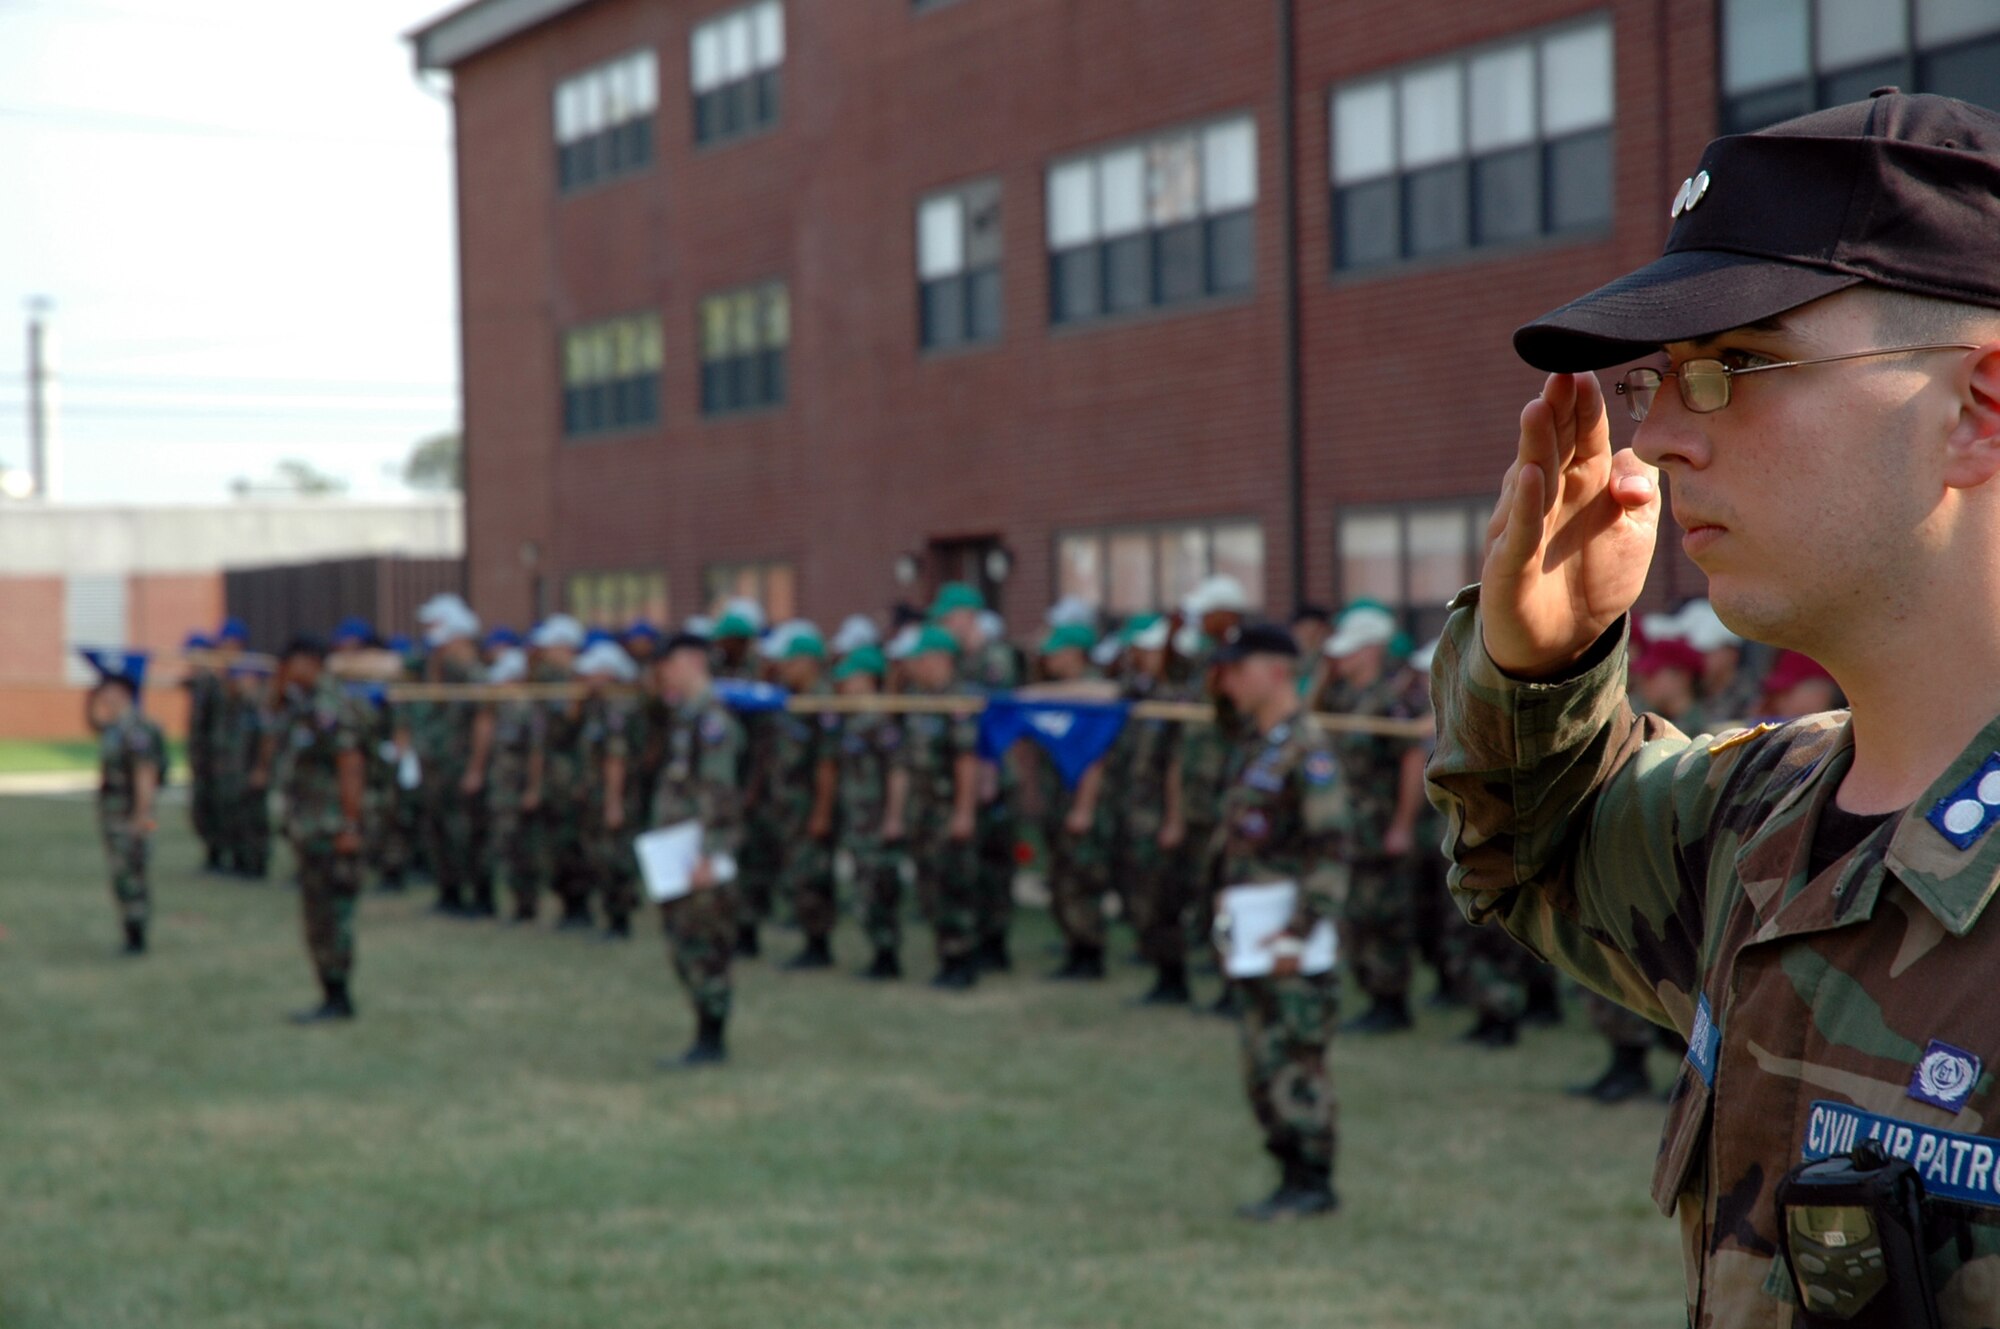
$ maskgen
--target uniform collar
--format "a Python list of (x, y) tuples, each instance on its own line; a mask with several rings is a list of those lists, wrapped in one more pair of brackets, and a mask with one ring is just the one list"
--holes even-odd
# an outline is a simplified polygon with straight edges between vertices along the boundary
[(1933, 821), (1943, 819), (1944, 811), (1970, 794), (1975, 801), (1992, 790), (1977, 789), (1980, 769), (2000, 753), (2000, 717), (1993, 720), (1903, 816), (1889, 849), (1888, 864), (1908, 887), (1955, 937), (1967, 935), (2000, 887), (2000, 805), (1982, 804), (1988, 819), (1984, 830), (1962, 850), (1951, 843)]

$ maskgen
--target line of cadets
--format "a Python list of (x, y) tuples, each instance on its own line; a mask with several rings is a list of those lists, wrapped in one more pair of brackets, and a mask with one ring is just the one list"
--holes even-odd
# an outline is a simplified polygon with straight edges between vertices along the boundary
[[(363, 846), (385, 889), (400, 890), (413, 863), (427, 864), (444, 915), (496, 916), (503, 882), (514, 922), (535, 921), (546, 893), (559, 904), (559, 927), (628, 938), (641, 895), (631, 840), (645, 829), (696, 818), (705, 826), (701, 890), (662, 909), (674, 965), (695, 1008), (696, 1038), (675, 1068), (725, 1061), (733, 960), (759, 954), (761, 928), (783, 910), (804, 938), (786, 970), (829, 969), (839, 908), (835, 863), (848, 862), (851, 906), (873, 950), (865, 978), (902, 977), (904, 895), (910, 885), (935, 938), (935, 988), (961, 991), (1013, 966), (1008, 944), (1022, 823), (1035, 823), (1065, 957), (1051, 978), (1090, 981), (1106, 974), (1108, 901), (1115, 899), (1156, 977), (1145, 1005), (1190, 1004), (1189, 954), (1202, 955), (1232, 848), (1256, 850), (1272, 835), (1259, 790), (1280, 766), (1298, 776), (1313, 752), (1258, 756), (1270, 737), (1217, 696), (1216, 648), (1242, 631), (1249, 600), (1230, 577), (1199, 586), (1175, 619), (1143, 614), (1100, 640), (1086, 606), (1057, 605), (1033, 671), (1026, 670), (974, 589), (955, 583), (882, 649), (868, 619), (850, 619), (830, 644), (805, 622), (765, 630), (748, 602), (670, 639), (642, 623), (615, 640), (557, 615), (523, 641), (504, 630), (488, 634), (457, 597), (439, 597), (420, 613), (428, 651), (409, 655), (417, 677), (436, 683), (583, 683), (574, 701), (343, 703), (362, 780), (359, 822), (349, 827), (337, 774), (322, 781), (320, 829), (328, 844), (353, 832), (352, 869), (320, 869), (330, 908), (307, 903), (307, 934), (325, 994), (309, 1019), (351, 1018), (352, 910)], [(1495, 929), (1470, 929), (1443, 903), (1441, 833), (1422, 791), (1424, 745), (1348, 733), (1324, 742), (1339, 772), (1338, 820), (1311, 852), (1340, 859), (1337, 905), (1345, 949), (1369, 1006), (1348, 1030), (1388, 1035), (1410, 1027), (1409, 989), (1419, 953), (1438, 967), (1440, 997), (1474, 1007), (1470, 1042), (1510, 1047), (1537, 1007), (1554, 1019), (1554, 992), (1528, 956)], [(1222, 720), (1213, 726), (1138, 719), (1071, 790), (1030, 744), (996, 764), (980, 759), (970, 714), (733, 714), (715, 697), (714, 678), (772, 681), (797, 694), (941, 696), (1106, 676), (1131, 700), (1218, 699)], [(1213, 1010), (1244, 1016), (1246, 1085), (1284, 1179), (1253, 1218), (1330, 1210), (1333, 1100), (1323, 1075), (1335, 992), (1322, 981), (1306, 1003), (1272, 1004), (1257, 985), (1225, 984)], [(213, 870), (263, 876), (269, 861), (265, 797), (287, 712), (332, 704), (318, 680), (280, 679), (289, 707), (273, 712), (259, 665), (227, 663), (191, 678), (195, 822)], [(1427, 715), (1427, 651), (1410, 652), (1389, 609), (1363, 600), (1338, 617), (1302, 608), (1288, 633), (1250, 637), (1287, 662), (1295, 706), (1400, 719)], [(1649, 623), (1656, 650), (1638, 657), (1634, 686), (1670, 714), (1704, 696), (1715, 713), (1745, 705), (1739, 641), (1718, 641), (1703, 604)], [(1614, 1050), (1611, 1070), (1583, 1091), (1610, 1103), (1644, 1088), (1644, 1052), (1655, 1036), (1602, 1005), (1591, 1013)], [(382, 647), (365, 624), (349, 621), (335, 634), (333, 653)], [(228, 660), (248, 634), (232, 621), (212, 644)], [(1682, 688), (1662, 660), (1690, 669), (1694, 641), (1708, 654)], [(1256, 805), (1231, 829), (1231, 790)], [(1308, 778), (1299, 806), (1327, 801)], [(289, 741), (311, 743), (310, 719)]]

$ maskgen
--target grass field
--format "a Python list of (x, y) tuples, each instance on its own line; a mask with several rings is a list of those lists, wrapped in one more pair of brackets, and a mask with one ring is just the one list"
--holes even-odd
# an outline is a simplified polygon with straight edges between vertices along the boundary
[[(0, 774), (35, 774), (95, 770), (98, 763), (98, 747), (95, 741), (46, 741), (15, 739), (0, 739)], [(185, 745), (177, 740), (170, 743), (172, 765), (176, 780), (185, 780)]]
[[(1658, 1326), (1680, 1322), (1674, 1235), (1646, 1200), (1658, 1109), (1602, 1109), (1563, 1098), (1559, 1087), (1596, 1071), (1601, 1052), (1579, 1027), (1535, 1033), (1511, 1055), (1456, 1046), (1463, 1015), (1428, 1015), (1414, 1037), (1335, 1044), (1342, 1107), (1341, 1214), (1312, 1224), (1253, 1228), (1230, 1214), (1271, 1182), (1236, 1082), (1232, 1029), (1216, 1019), (1130, 1008), (1140, 971), (1084, 992), (1019, 976), (949, 999), (913, 983), (886, 991), (840, 974), (788, 976), (756, 963), (742, 971), (730, 1068), (692, 1077), (659, 1073), (653, 1059), (684, 1045), (689, 1023), (654, 928), (628, 946), (424, 916), (420, 900), (369, 896), (363, 911), (356, 1025), (296, 1030), (280, 1017), (312, 996), (291, 890), (197, 876), (183, 807), (169, 808), (156, 860), (156, 953), (123, 961), (85, 801), (0, 799), (0, 1326), (6, 1329), (663, 1325), (713, 1329), (975, 1326), (1384, 1326)], [(1039, 970), (1050, 928), (1039, 912), (1023, 917), (1016, 953)]]

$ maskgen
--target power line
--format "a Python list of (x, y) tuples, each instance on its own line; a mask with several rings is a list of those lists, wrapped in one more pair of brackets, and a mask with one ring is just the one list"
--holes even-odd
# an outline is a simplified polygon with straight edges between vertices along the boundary
[(319, 143), (348, 146), (385, 146), (447, 150), (453, 146), (449, 137), (438, 140), (328, 134), (304, 129), (261, 129), (173, 119), (98, 108), (49, 106), (41, 107), (0, 105), (0, 117), (33, 120), (55, 128), (92, 132), (142, 133), (184, 137)]

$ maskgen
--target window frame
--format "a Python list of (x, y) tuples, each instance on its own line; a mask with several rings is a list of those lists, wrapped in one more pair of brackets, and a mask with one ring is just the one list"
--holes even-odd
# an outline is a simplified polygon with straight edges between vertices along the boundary
[[(563, 578), (564, 597), (568, 612), (587, 627), (622, 631), (639, 618), (663, 628), (672, 622), (671, 578), (665, 567), (655, 565), (625, 568), (572, 569)], [(591, 587), (591, 595), (580, 594), (581, 587)], [(651, 611), (656, 603), (660, 612), (656, 615)], [(650, 593), (657, 587), (657, 601)], [(637, 586), (641, 594), (629, 594)], [(594, 602), (586, 608), (585, 599)], [(615, 602), (617, 608), (605, 608)]]
[[(783, 71), (790, 54), (785, 0), (752, 0), (709, 14), (690, 25), (688, 32), (690, 123), (693, 145), (698, 152), (721, 148), (774, 131), (784, 119)], [(700, 46), (707, 34), (716, 34), (726, 54), (728, 26), (740, 20), (749, 23), (747, 71), (703, 86), (699, 65)], [(759, 49), (760, 31), (757, 15), (768, 8), (776, 11), (778, 54), (767, 62)], [(724, 123), (714, 124), (719, 111)]]
[[(996, 346), (1005, 338), (1005, 284), (1004, 183), (999, 175), (988, 175), (927, 191), (918, 197), (914, 214), (917, 348), (923, 356), (951, 356)], [(924, 214), (927, 206), (948, 200), (959, 206), (959, 261), (956, 272), (931, 278), (924, 275)], [(990, 263), (975, 264), (970, 254), (974, 235), (972, 202), (975, 195), (990, 192), (995, 215), (997, 252)], [(958, 336), (950, 341), (933, 338), (931, 308), (934, 289), (956, 291)], [(978, 317), (982, 288), (989, 286), (993, 316), (990, 329), (982, 330)]]
[[(773, 556), (763, 558), (716, 560), (703, 565), (701, 575), (703, 613), (712, 616), (719, 615), (724, 601), (746, 593), (734, 587), (718, 588), (718, 581), (726, 579), (732, 582), (747, 574), (752, 578), (756, 589), (748, 595), (764, 609), (767, 622), (776, 623), (796, 616), (801, 596), (800, 564), (796, 558)], [(780, 613), (772, 601), (773, 574), (782, 573), (789, 579), (790, 604), (785, 607), (788, 612)]]
[[(558, 196), (566, 198), (618, 183), (649, 171), (658, 161), (658, 122), (660, 111), (659, 58), (654, 47), (641, 46), (574, 72), (558, 80), (550, 93), (551, 136), (555, 152), (555, 179)], [(641, 62), (649, 62), (651, 67), (643, 82), (648, 91), (637, 100), (645, 104), (616, 122), (606, 123), (587, 133), (564, 137), (565, 103), (572, 95), (591, 96), (590, 85), (595, 79), (631, 77), (623, 71)], [(607, 163), (601, 161), (608, 148), (616, 159)], [(580, 174), (576, 164), (589, 163)]]
[(1395, 558), (1397, 590), (1393, 597), (1381, 597), (1407, 630), (1427, 638), (1440, 628), (1446, 616), (1444, 601), (1433, 605), (1418, 603), (1413, 594), (1411, 531), (1415, 518), (1450, 513), (1459, 516), (1464, 534), (1464, 559), (1459, 589), (1477, 582), (1483, 555), (1484, 532), (1498, 498), (1492, 495), (1468, 495), (1380, 502), (1337, 505), (1332, 518), (1333, 582), (1338, 603), (1346, 604), (1363, 593), (1349, 582), (1344, 538), (1347, 522), (1356, 518), (1392, 517), (1397, 521)]
[[(1230, 514), (1211, 517), (1100, 524), (1052, 529), (1050, 536), (1051, 604), (1069, 594), (1064, 583), (1063, 547), (1066, 541), (1086, 539), (1096, 542), (1098, 588), (1093, 607), (1100, 615), (1113, 619), (1156, 610), (1164, 612), (1176, 607), (1166, 602), (1167, 539), (1193, 531), (1202, 534), (1204, 577), (1215, 575), (1217, 534), (1225, 530), (1248, 527), (1255, 532), (1261, 545), (1259, 583), (1249, 598), (1255, 603), (1262, 602), (1268, 577), (1269, 545), (1263, 520), (1252, 515)], [(1154, 603), (1150, 609), (1113, 609), (1111, 548), (1116, 539), (1136, 536), (1146, 537), (1151, 545), (1149, 575)]]
[[(789, 283), (785, 278), (769, 278), (706, 293), (696, 302), (697, 396), (703, 420), (721, 420), (780, 411), (788, 405), (793, 321)], [(719, 302), (733, 303), (746, 297), (756, 299), (753, 321), (758, 331), (758, 345), (750, 351), (734, 350), (727, 356), (710, 358), (708, 328), (711, 306)], [(782, 302), (785, 339), (774, 347), (768, 340), (777, 307), (771, 300), (775, 293)], [(719, 386), (726, 384), (731, 401), (718, 403)], [(754, 399), (744, 400), (744, 395), (754, 389)]]
[[(559, 435), (565, 444), (640, 434), (662, 428), (665, 418), (664, 379), (664, 323), (658, 310), (644, 309), (581, 322), (565, 327), (557, 336), (559, 395)], [(603, 376), (575, 382), (571, 375), (572, 339), (600, 333), (609, 334), (615, 341), (621, 326), (634, 325), (641, 361), (657, 357), (657, 362), (635, 374)], [(583, 414), (606, 416), (628, 411), (622, 404), (636, 401), (644, 409), (601, 423), (578, 423)], [(597, 398), (575, 395), (601, 392)], [(647, 339), (646, 328), (650, 322), (652, 335)]]
[[(1436, 265), (1476, 261), (1529, 250), (1597, 241), (1613, 233), (1617, 219), (1618, 25), (1613, 9), (1605, 8), (1517, 31), (1493, 40), (1450, 49), (1339, 80), (1326, 89), (1328, 212), (1327, 257), (1330, 280), (1337, 283), (1400, 274)], [(1550, 130), (1546, 47), (1555, 40), (1600, 29), (1607, 39), (1607, 110), (1603, 122)], [(1533, 127), (1523, 141), (1478, 148), (1480, 123), (1473, 89), (1475, 65), (1516, 50), (1529, 54), (1532, 83), (1528, 91)], [(1407, 79), (1447, 68), (1454, 72), (1457, 104), (1456, 147), (1450, 155), (1405, 166), (1404, 86)], [(1342, 180), (1339, 105), (1343, 94), (1362, 92), (1374, 87), (1387, 89), (1389, 170)], [(1601, 138), (1605, 214), (1576, 224), (1559, 225), (1558, 165), (1564, 151)], [(1534, 226), (1504, 230), (1482, 226), (1482, 186), (1495, 177), (1492, 168), (1509, 159), (1533, 161)], [(1450, 187), (1458, 194), (1458, 237), (1420, 252), (1412, 244), (1412, 181), (1426, 188)], [(1394, 253), (1384, 257), (1351, 257), (1346, 207), (1367, 192), (1386, 202), (1394, 218)]]

